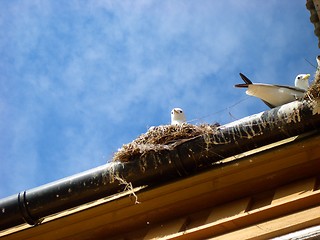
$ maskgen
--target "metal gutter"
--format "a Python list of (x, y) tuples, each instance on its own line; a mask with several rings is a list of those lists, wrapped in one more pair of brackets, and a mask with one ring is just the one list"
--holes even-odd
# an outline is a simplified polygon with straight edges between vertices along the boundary
[(73, 176), (68, 177), (33, 189), (28, 190), (0, 200), (0, 231), (25, 223), (36, 225), (41, 223), (41, 219), (49, 215), (98, 199), (122, 192), (125, 186), (121, 183), (120, 178), (136, 187), (144, 185), (153, 186), (161, 185), (198, 172), (208, 170), (215, 167), (215, 163), (229, 157), (291, 137), (319, 129), (320, 123), (320, 102), (314, 101), (306, 101), (300, 102), (296, 101), (261, 113), (250, 116), (223, 126), (219, 127), (216, 134), (207, 134), (183, 141), (176, 142), (172, 150), (163, 150), (156, 152), (151, 151), (134, 161), (125, 163), (117, 162), (110, 163)]

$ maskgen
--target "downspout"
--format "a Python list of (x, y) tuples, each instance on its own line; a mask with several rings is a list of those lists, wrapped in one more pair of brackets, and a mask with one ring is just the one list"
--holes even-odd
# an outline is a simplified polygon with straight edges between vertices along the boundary
[(250, 116), (218, 128), (216, 134), (206, 134), (185, 141), (177, 142), (172, 150), (163, 150), (156, 152), (149, 152), (143, 156), (133, 161), (124, 163), (114, 162), (32, 189), (20, 193), (0, 200), (0, 230), (2, 230), (25, 223), (36, 225), (40, 223), (41, 219), (51, 214), (60, 212), (82, 204), (118, 193), (125, 189), (118, 180), (118, 176), (136, 187), (144, 185), (155, 186), (176, 180), (182, 177), (215, 167), (214, 163), (226, 158), (287, 138), (319, 129), (320, 123), (320, 104), (316, 101), (304, 101), (302, 102), (294, 102), (257, 114)]

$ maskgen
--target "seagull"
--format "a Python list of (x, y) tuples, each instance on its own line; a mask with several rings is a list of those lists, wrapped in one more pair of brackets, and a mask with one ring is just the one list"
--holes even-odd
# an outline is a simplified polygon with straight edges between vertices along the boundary
[(184, 113), (182, 109), (180, 108), (173, 108), (171, 112), (171, 125), (180, 125), (186, 122), (186, 118)]
[(276, 85), (259, 83), (252, 83), (244, 74), (240, 73), (240, 76), (246, 84), (236, 84), (235, 87), (244, 88), (248, 88), (246, 92), (247, 95), (254, 96), (261, 99), (265, 104), (271, 108), (273, 108), (302, 98), (309, 86), (308, 80), (311, 74), (299, 74), (295, 79), (295, 86)]

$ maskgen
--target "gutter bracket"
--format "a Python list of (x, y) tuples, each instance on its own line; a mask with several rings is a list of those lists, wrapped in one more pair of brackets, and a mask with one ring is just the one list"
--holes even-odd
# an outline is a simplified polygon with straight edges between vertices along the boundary
[(26, 199), (26, 191), (22, 192), (21, 191), (18, 195), (18, 203), (21, 215), (24, 221), (30, 225), (35, 226), (41, 224), (41, 223), (43, 220), (43, 218), (37, 219), (33, 218), (30, 213), (27, 206), (28, 204), (27, 200)]

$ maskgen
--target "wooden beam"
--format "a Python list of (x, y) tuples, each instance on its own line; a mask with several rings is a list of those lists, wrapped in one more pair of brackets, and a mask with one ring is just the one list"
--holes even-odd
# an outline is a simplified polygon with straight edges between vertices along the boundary
[[(97, 205), (89, 205), (80, 207), (77, 211), (71, 211), (69, 216), (67, 211), (58, 218), (35, 227), (30, 227), (22, 231), (5, 236), (7, 240), (20, 239), (39, 239), (40, 235), (44, 239), (55, 239), (56, 235), (61, 239), (83, 239), (91, 237), (104, 238), (123, 233), (124, 227), (128, 231), (133, 231), (137, 229), (147, 229), (153, 225), (204, 210), (212, 208), (220, 204), (246, 197), (287, 184), (299, 179), (319, 175), (320, 163), (319, 159), (320, 153), (320, 136), (312, 136), (312, 137), (278, 147), (244, 158), (237, 159), (227, 164), (218, 165), (215, 169), (176, 182), (152, 189), (145, 188), (143, 192), (137, 193), (139, 204), (135, 204), (126, 196), (110, 202), (102, 202)], [(255, 214), (257, 215), (267, 213), (273, 214), (271, 210)], [(216, 229), (226, 227), (220, 224)], [(251, 221), (250, 218), (243, 218)]]
[[(264, 207), (250, 211), (241, 213), (228, 217), (229, 213), (227, 209), (225, 209), (224, 218), (223, 217), (218, 220), (213, 219), (212, 223), (207, 220), (207, 224), (170, 235), (162, 239), (172, 239), (176, 240), (180, 239), (207, 238), (217, 236), (212, 239), (251, 239), (246, 236), (255, 237), (259, 236), (263, 239), (283, 234), (320, 223), (320, 206), (314, 207), (320, 203), (320, 190), (318, 190), (298, 195), (292, 195), (292, 198), (287, 198), (283, 201), (275, 201), (274, 203)], [(236, 209), (240, 206), (241, 201), (234, 202)], [(212, 212), (219, 211), (220, 206), (212, 210)], [(259, 227), (264, 231), (258, 231)], [(241, 206), (245, 209), (245, 204)], [(299, 221), (295, 220), (300, 217)], [(309, 209), (303, 210), (309, 207)], [(267, 231), (269, 228), (270, 232)]]
[(245, 228), (216, 237), (210, 239), (221, 240), (226, 240), (224, 239), (232, 240), (236, 240), (240, 239), (245, 240), (249, 240), (268, 239), (286, 234), (292, 232), (306, 228), (312, 226), (320, 224), (320, 205), (309, 209), (292, 214), (272, 220), (261, 223)]

